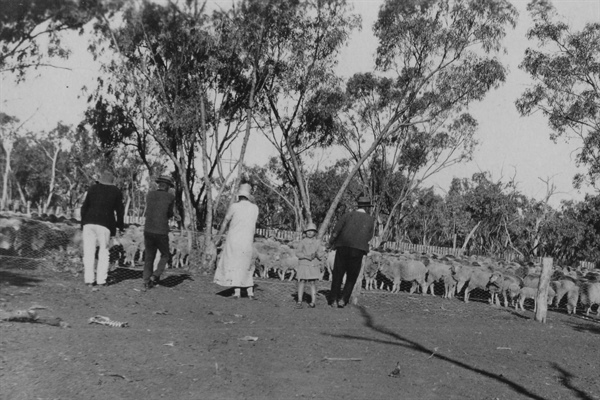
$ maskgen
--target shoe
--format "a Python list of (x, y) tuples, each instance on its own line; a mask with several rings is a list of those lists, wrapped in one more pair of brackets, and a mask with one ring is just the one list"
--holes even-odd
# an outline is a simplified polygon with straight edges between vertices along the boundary
[(316, 304), (314, 303), (309, 303), (309, 307), (311, 308), (315, 308), (316, 306)]
[(158, 286), (160, 284), (160, 280), (159, 277), (155, 276), (151, 276), (150, 279), (149, 283), (150, 283), (152, 287)]
[(142, 287), (142, 291), (145, 292), (153, 287), (151, 285), (148, 281), (147, 283), (145, 282)]
[(301, 302), (297, 302), (296, 305), (296, 307), (294, 308), (298, 309), (302, 309), (303, 307), (303, 303)]
[(337, 304), (337, 308), (344, 308), (346, 304), (346, 303), (342, 301), (338, 301)]
[(251, 300), (256, 300), (256, 297), (254, 295), (250, 295), (247, 297)]
[(84, 284), (88, 287), (91, 287), (95, 286), (95, 282), (93, 283), (88, 283)]
[(232, 299), (236, 300), (241, 298), (241, 296), (239, 295), (232, 295), (231, 294), (230, 299)]

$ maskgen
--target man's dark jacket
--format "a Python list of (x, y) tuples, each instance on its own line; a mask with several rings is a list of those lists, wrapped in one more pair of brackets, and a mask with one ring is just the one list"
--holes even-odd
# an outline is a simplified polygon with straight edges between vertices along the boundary
[(116, 228), (123, 230), (124, 224), (124, 206), (121, 191), (115, 186), (98, 183), (90, 187), (81, 209), (81, 225), (92, 224), (100, 225), (109, 229), (112, 237), (116, 234)]

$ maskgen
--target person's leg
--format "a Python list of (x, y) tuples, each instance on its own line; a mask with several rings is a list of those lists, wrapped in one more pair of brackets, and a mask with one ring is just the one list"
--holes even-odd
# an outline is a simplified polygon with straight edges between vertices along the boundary
[(341, 247), (336, 250), (336, 254), (332, 273), (331, 286), (329, 304), (333, 305), (340, 299), (340, 295), (341, 291), (342, 281), (346, 272), (346, 268), (345, 266), (346, 262), (345, 255), (347, 251), (347, 248)]
[(153, 272), (154, 260), (156, 255), (157, 247), (154, 240), (154, 236), (148, 233), (144, 233), (144, 244), (145, 248), (144, 263), (143, 280), (144, 284), (148, 284)]
[(343, 305), (348, 304), (353, 290), (360, 272), (362, 264), (362, 260), (364, 253), (356, 249), (351, 249), (353, 250), (348, 258), (348, 262), (346, 272), (346, 276), (347, 276), (342, 293), (342, 299)]
[(298, 304), (302, 304), (303, 303), (303, 299), (305, 282), (303, 279), (299, 279), (298, 282), (297, 289), (297, 302)]
[(247, 294), (249, 298), (253, 299), (254, 297), (253, 286), (249, 286), (251, 287), (247, 287)]
[(314, 280), (310, 282), (311, 300), (310, 306), (313, 307), (314, 307), (316, 303), (317, 293), (316, 288), (316, 284)]
[(110, 234), (110, 230), (106, 227), (97, 225), (95, 227), (96, 235), (99, 247), (98, 258), (98, 262), (96, 274), (96, 281), (98, 285), (102, 285), (106, 284), (109, 266), (109, 256)]
[(152, 275), (152, 279), (158, 281), (164, 270), (170, 258), (169, 239), (168, 235), (156, 235), (155, 242), (157, 247), (160, 252), (160, 259), (155, 270)]
[(233, 297), (236, 298), (240, 298), (241, 296), (241, 288), (239, 287), (237, 287), (234, 289), (234, 293)]
[(95, 262), (96, 242), (96, 236), (94, 231), (90, 223), (83, 226), (82, 234), (83, 250), (84, 280), (85, 284), (93, 284), (95, 281), (94, 266)]

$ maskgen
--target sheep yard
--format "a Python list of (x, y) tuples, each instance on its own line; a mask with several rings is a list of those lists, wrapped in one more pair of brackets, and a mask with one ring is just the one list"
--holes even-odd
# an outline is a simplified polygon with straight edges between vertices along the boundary
[[(326, 306), (327, 282), (319, 282), (319, 300), (316, 308), (295, 309), (295, 282), (266, 279), (255, 280), (257, 300), (231, 300), (228, 293), (212, 283), (212, 277), (169, 268), (163, 285), (142, 293), (140, 269), (117, 268), (110, 272), (114, 284), (98, 289), (85, 287), (81, 273), (53, 270), (48, 264), (0, 259), (0, 310), (35, 309), (42, 321), (62, 320), (64, 328), (55, 324), (8, 321), (0, 322), (0, 398), (13, 400), (30, 399), (367, 399), (389, 398), (412, 399), (600, 399), (599, 358), (600, 323), (597, 316), (587, 317), (578, 309), (577, 315), (568, 315), (564, 308), (550, 308), (546, 325), (534, 321), (531, 306), (520, 312), (475, 299), (465, 304), (460, 297), (448, 300), (434, 295), (408, 294), (408, 287), (395, 294), (379, 290), (363, 292), (357, 305), (339, 309)], [(91, 323), (90, 318), (98, 315), (129, 324), (123, 328)]]

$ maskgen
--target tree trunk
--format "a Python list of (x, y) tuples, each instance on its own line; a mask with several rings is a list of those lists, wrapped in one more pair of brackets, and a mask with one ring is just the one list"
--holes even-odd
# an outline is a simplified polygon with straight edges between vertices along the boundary
[(332, 218), (336, 208), (351, 181), (365, 161), (367, 160), (376, 149), (384, 138), (388, 136), (390, 132), (389, 131), (380, 136), (364, 154), (358, 161), (357, 163), (345, 179), (333, 200), (328, 210), (317, 236), (319, 239), (323, 237)]
[(46, 214), (50, 206), (54, 190), (55, 183), (56, 177), (56, 167), (58, 156), (60, 152), (60, 147), (57, 147), (51, 159), (52, 162), (51, 177), (48, 196), (46, 201), (43, 207), (43, 212)]
[(0, 199), (0, 210), (4, 210), (7, 204), (8, 200), (8, 180), (10, 169), (10, 163), (11, 155), (13, 147), (13, 140), (10, 138), (4, 138), (2, 141), (2, 147), (4, 148), (6, 155), (5, 171), (4, 172), (3, 179), (2, 196)]
[(213, 247), (212, 239), (213, 208), (212, 187), (208, 171), (210, 171), (207, 139), (206, 120), (206, 113), (204, 99), (204, 93), (201, 93), (200, 102), (200, 119), (201, 133), (202, 159), (204, 172), (203, 177), (204, 184), (206, 189), (205, 192), (207, 208), (203, 240), (204, 239), (202, 256), (201, 267), (209, 271), (217, 254), (212, 251), (207, 251)]
[(477, 230), (481, 223), (481, 221), (479, 221), (476, 225), (476, 226), (472, 228), (464, 242), (462, 248), (460, 249), (464, 252), (468, 244), (475, 232)]
[[(253, 72), (249, 97), (248, 106), (246, 110), (246, 131), (243, 140), (238, 163), (238, 177), (234, 181), (233, 189), (235, 190), (239, 184), (243, 175), (244, 169), (244, 159), (248, 141), (250, 135), (251, 123), (253, 116), (254, 101), (257, 78), (257, 68), (255, 67)], [(226, 226), (222, 223), (218, 233), (218, 238), (222, 237)], [(235, 196), (231, 196), (229, 206), (235, 202)]]

